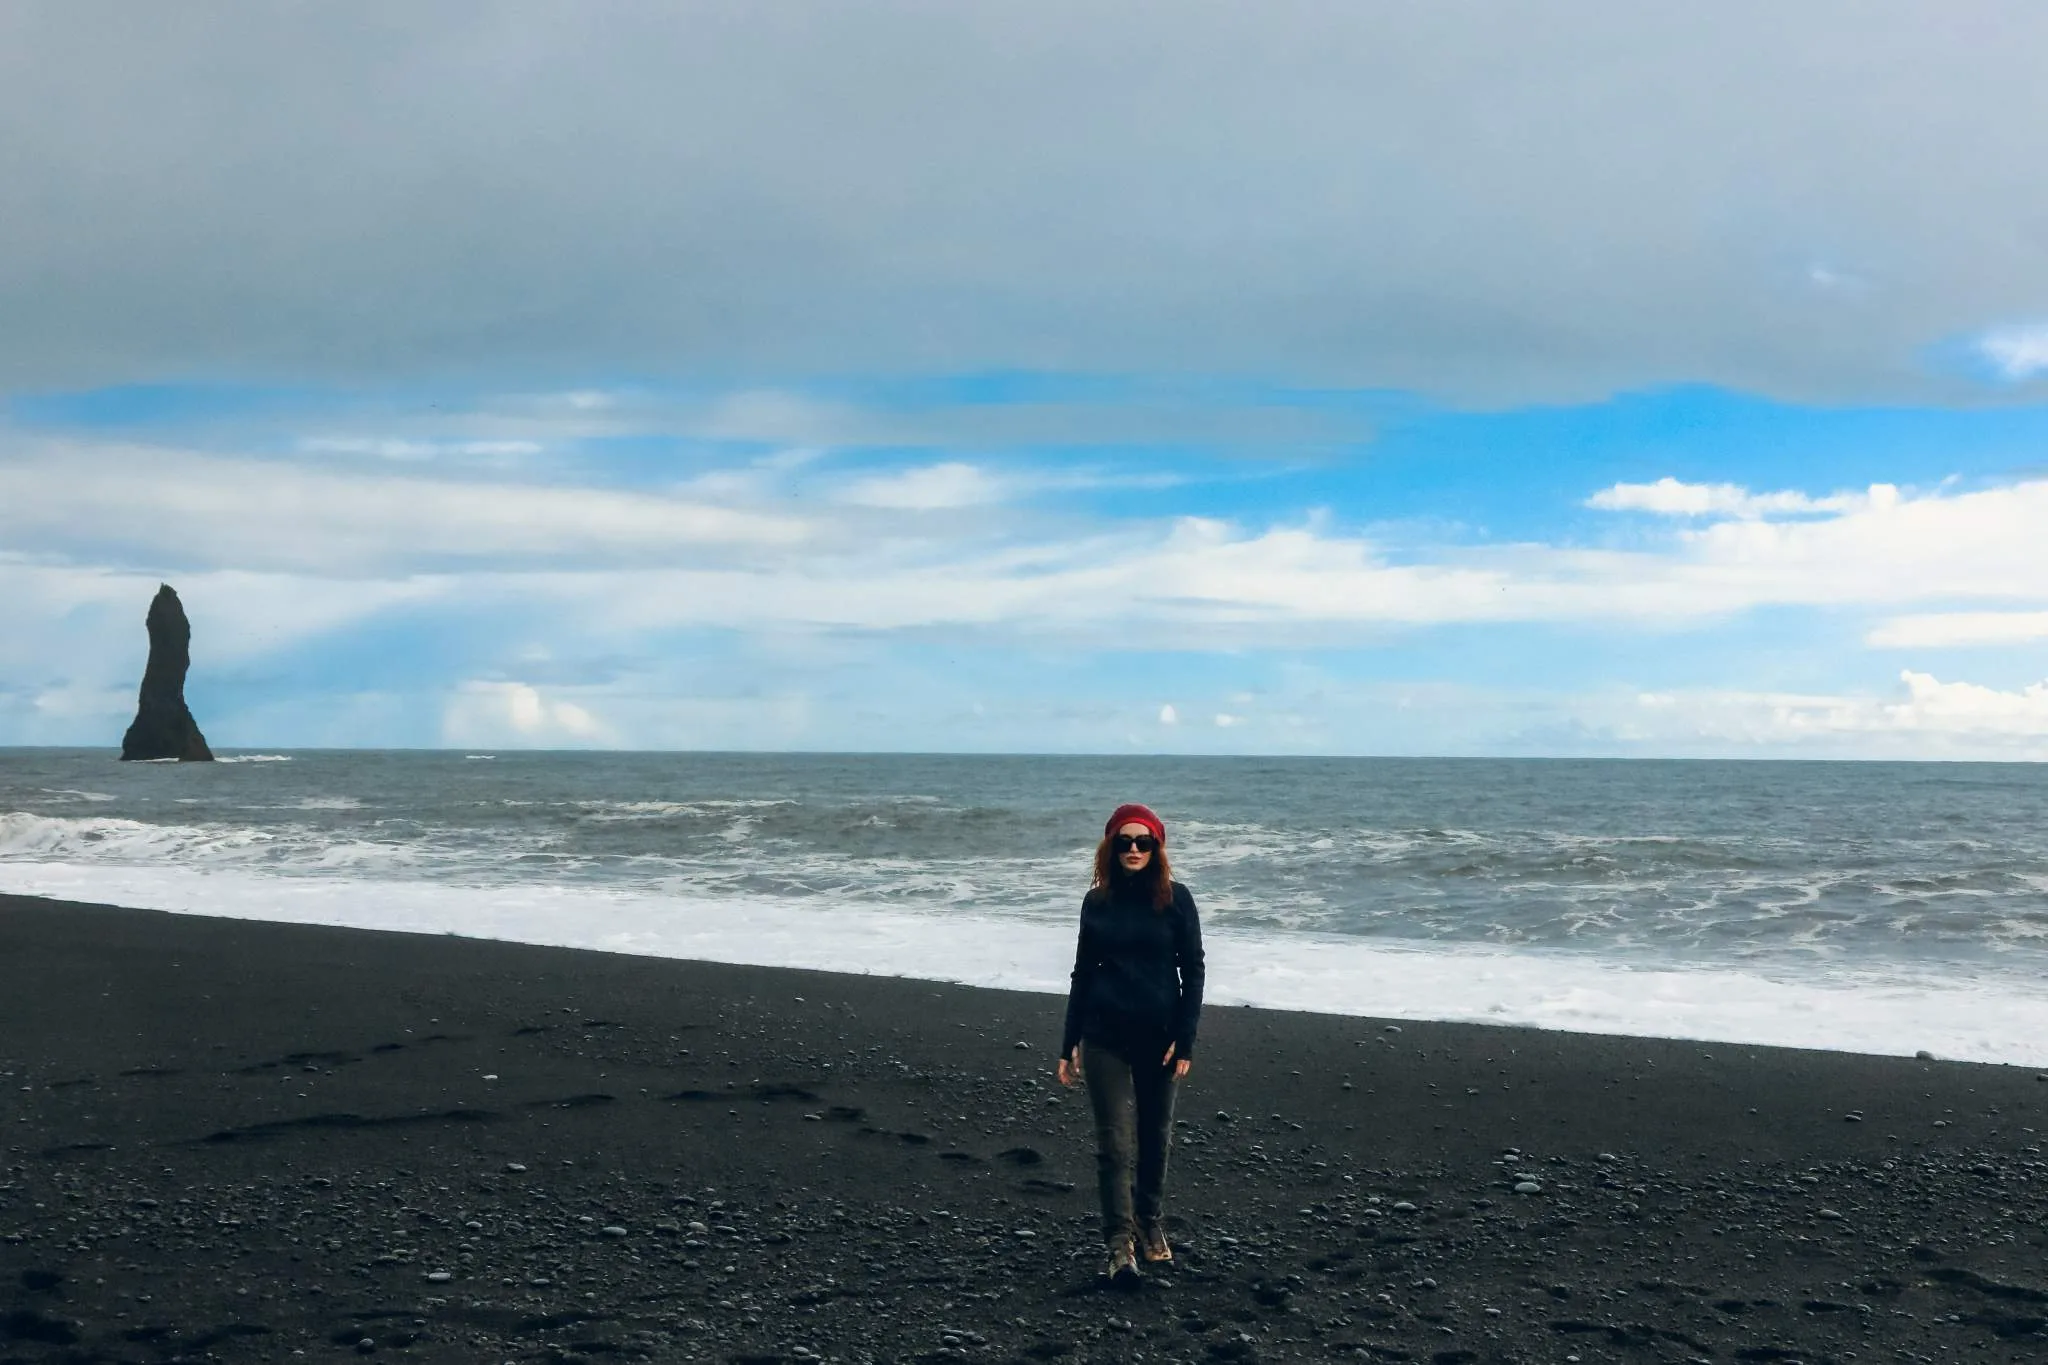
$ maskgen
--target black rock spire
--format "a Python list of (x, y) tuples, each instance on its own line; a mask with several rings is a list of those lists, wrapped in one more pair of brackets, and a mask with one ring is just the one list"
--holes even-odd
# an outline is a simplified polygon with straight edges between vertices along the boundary
[(184, 685), (190, 664), (190, 625), (176, 592), (168, 585), (161, 585), (146, 616), (150, 647), (139, 696), (137, 716), (123, 737), (122, 760), (176, 759), (182, 761), (213, 761), (213, 756), (184, 698)]

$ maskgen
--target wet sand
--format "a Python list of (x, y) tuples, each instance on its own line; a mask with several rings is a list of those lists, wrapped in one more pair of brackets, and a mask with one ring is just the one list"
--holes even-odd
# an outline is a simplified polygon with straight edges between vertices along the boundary
[(1416, 1362), (2038, 1360), (2048, 1354), (2048, 1167), (2040, 1151), (2048, 1089), (2032, 1070), (1969, 1064), (1211, 1007), (1180, 1105), (1168, 1210), (1180, 1261), (1128, 1293), (1100, 1285), (1087, 1105), (1050, 1078), (1061, 999), (884, 978), (676, 962), (460, 939), (287, 926), (0, 897), (0, 1361), (267, 1361), (375, 1356), (424, 1361), (1412, 1361)]

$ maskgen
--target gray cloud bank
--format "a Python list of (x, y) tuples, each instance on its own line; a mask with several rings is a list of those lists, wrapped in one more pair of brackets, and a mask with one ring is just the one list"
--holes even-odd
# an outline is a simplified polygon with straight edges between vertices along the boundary
[(1559, 399), (1669, 382), (1709, 382), (1791, 397), (1961, 402), (1988, 390), (1927, 360), (1930, 346), (2048, 316), (2047, 9), (2030, 3), (1394, 4), (1027, 3), (138, 5), (29, 0), (0, 15), (0, 391), (172, 379), (371, 382), (432, 376), (896, 373), (1014, 367), (1121, 373), (1203, 373), (1411, 389), (1456, 401)]

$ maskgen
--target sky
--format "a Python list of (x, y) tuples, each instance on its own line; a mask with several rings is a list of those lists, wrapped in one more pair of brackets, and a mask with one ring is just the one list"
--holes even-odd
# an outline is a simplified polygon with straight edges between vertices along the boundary
[(174, 584), (194, 621), (193, 709), (217, 748), (366, 746), (1993, 759), (2048, 759), (2048, 180), (2048, 11), (2030, 3), (1429, 4), (606, 4), (131, 5), (38, 0), (0, 8), (0, 744), (114, 745), (132, 712), (155, 585)]

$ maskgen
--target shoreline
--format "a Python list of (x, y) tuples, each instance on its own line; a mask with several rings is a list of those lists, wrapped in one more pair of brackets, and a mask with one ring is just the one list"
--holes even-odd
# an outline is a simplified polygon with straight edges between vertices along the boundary
[[(1630, 1037), (1908, 1057), (1927, 1051), (1943, 1059), (2048, 1068), (2048, 998), (2031, 979), (2008, 971), (1981, 978), (1915, 977), (1868, 968), (1810, 981), (1727, 963), (1679, 966), (1552, 950), (1332, 936), (1256, 934), (1212, 925), (1211, 999), (1263, 1009), (1425, 1022), (1454, 1022)], [(130, 869), (0, 862), (0, 892), (261, 922), (448, 934), (470, 939), (745, 966), (780, 965), (1064, 996), (1072, 948), (1072, 923), (1031, 918), (812, 908), (772, 902), (706, 901), (552, 884), (484, 888), (427, 882), (383, 883), (171, 868)]]
[(1099, 1289), (1087, 1104), (1050, 1079), (1060, 1003), (1043, 995), (923, 982), (0, 897), (0, 1147), (0, 1361), (338, 1358), (363, 1352), (419, 1360), (1189, 1360), (1619, 1361), (1712, 1359), (2037, 1358), (2045, 1334), (2048, 1089), (2029, 1068), (1211, 1005), (1179, 1111), (1168, 1217), (1181, 1260), (1131, 1295)]

